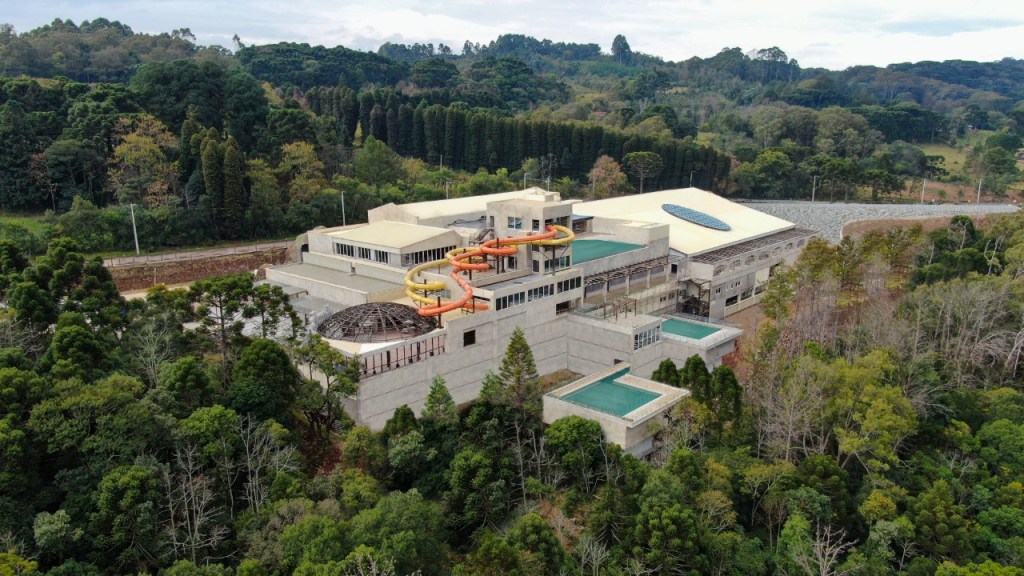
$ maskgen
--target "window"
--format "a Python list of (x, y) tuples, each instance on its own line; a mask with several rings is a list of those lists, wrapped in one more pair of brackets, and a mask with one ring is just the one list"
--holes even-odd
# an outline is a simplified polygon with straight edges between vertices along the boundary
[(655, 326), (655, 327), (645, 330), (634, 335), (634, 351), (660, 341), (660, 326)]
[(719, 265), (714, 268), (713, 275), (716, 276), (722, 274), (725, 270), (725, 266), (723, 265)]
[(489, 216), (488, 220), (489, 224), (488, 223), (489, 228), (493, 228), (495, 220), (494, 221), (494, 216)]
[(537, 219), (533, 219), (532, 222), (532, 230), (539, 230), (540, 228), (540, 221)]
[(544, 271), (548, 272), (569, 267), (571, 264), (571, 256), (563, 256), (552, 260), (545, 260), (544, 265)]
[(733, 296), (729, 297), (726, 301), (725, 303), (726, 307), (734, 305), (738, 303), (738, 296)]
[(369, 260), (371, 259), (371, 249), (363, 247), (359, 247), (358, 252), (359, 258)]
[(557, 292), (560, 293), (570, 290), (580, 288), (582, 284), (582, 277), (576, 277), (571, 279), (560, 281), (557, 284)]
[(500, 297), (495, 300), (495, 309), (500, 310), (525, 303), (526, 299), (526, 292), (518, 292), (520, 293), (511, 294), (506, 296)]
[(476, 343), (476, 333), (475, 329), (473, 330), (468, 330), (463, 333), (463, 347), (473, 345)]
[(741, 300), (745, 300), (750, 298), (752, 295), (752, 290), (750, 289), (746, 289), (748, 290), (743, 291), (740, 296)]
[(518, 217), (513, 217), (511, 216), (507, 218), (507, 228), (512, 229), (521, 230), (523, 227), (522, 218)]
[(335, 254), (353, 257), (355, 256), (354, 246), (335, 242), (334, 245), (334, 250)]
[(559, 302), (561, 303), (556, 304), (556, 314), (562, 314), (571, 311), (572, 307), (572, 301)]
[(517, 258), (514, 256), (509, 256), (507, 259), (506, 263), (507, 269), (509, 269), (513, 270), (517, 269)]
[(713, 292), (717, 295), (720, 295), (722, 290), (722, 288), (721, 287), (717, 287), (716, 289), (715, 287), (715, 292)]
[(389, 261), (389, 253), (385, 251), (378, 250), (374, 250), (374, 261), (387, 264)]
[(678, 265), (676, 264), (671, 264), (671, 266), (670, 270), (673, 275), (678, 273)]

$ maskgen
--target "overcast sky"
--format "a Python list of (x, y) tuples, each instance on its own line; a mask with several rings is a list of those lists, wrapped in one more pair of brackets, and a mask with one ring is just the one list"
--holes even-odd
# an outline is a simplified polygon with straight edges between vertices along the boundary
[(231, 37), (237, 33), (245, 45), (290, 41), (375, 51), (382, 42), (447, 44), (459, 53), (465, 40), (486, 43), (507, 32), (566, 42), (597, 43), (607, 52), (616, 33), (625, 35), (633, 50), (677, 61), (695, 56), (710, 57), (726, 47), (740, 47), (743, 51), (778, 46), (805, 67), (840, 69), (859, 64), (885, 65), (896, 62), (957, 59), (991, 61), (1005, 57), (1024, 58), (1024, 13), (1007, 0), (802, 0), (618, 0), (442, 0), (255, 0), (239, 3), (223, 0), (0, 0), (0, 21), (12, 24), (22, 33), (59, 18), (77, 21), (102, 17), (123, 22), (137, 32), (156, 33), (187, 27), (196, 35), (199, 44), (217, 44), (231, 48)]

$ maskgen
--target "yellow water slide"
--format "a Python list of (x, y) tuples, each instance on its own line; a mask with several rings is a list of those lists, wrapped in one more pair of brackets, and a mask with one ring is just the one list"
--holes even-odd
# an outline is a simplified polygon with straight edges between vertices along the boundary
[[(523, 237), (511, 237), (489, 240), (475, 248), (458, 248), (448, 253), (446, 259), (433, 261), (419, 265), (409, 270), (405, 276), (406, 294), (413, 300), (421, 304), (417, 314), (424, 316), (436, 316), (452, 310), (463, 308), (469, 310), (486, 310), (488, 305), (471, 301), (473, 297), (472, 285), (461, 276), (460, 272), (471, 270), (483, 271), (489, 269), (491, 265), (486, 262), (487, 255), (507, 257), (517, 253), (517, 246), (523, 244), (547, 246), (561, 246), (571, 244), (576, 237), (569, 228), (557, 225), (547, 225), (547, 232)], [(427, 294), (444, 291), (447, 285), (442, 281), (418, 281), (414, 279), (422, 272), (431, 268), (439, 268), (446, 265), (453, 267), (450, 277), (463, 289), (463, 296), (455, 300), (445, 301)]]

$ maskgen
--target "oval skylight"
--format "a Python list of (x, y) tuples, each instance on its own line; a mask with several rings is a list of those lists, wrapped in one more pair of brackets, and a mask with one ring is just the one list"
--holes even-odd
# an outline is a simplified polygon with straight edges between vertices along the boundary
[(732, 230), (728, 224), (717, 218), (699, 211), (673, 204), (663, 204), (662, 209), (674, 216), (683, 220), (705, 227), (716, 230), (725, 231)]

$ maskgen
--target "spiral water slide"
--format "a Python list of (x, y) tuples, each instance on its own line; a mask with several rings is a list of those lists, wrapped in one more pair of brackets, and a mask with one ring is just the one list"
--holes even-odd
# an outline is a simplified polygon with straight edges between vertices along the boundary
[[(516, 254), (518, 245), (524, 244), (546, 246), (564, 246), (573, 242), (575, 235), (570, 229), (557, 225), (548, 225), (544, 233), (521, 237), (511, 237), (488, 240), (477, 247), (457, 248), (449, 252), (444, 259), (421, 264), (409, 270), (405, 276), (406, 294), (413, 300), (421, 304), (417, 314), (424, 316), (437, 316), (449, 311), (461, 308), (476, 311), (487, 309), (487, 304), (473, 302), (473, 289), (471, 284), (459, 274), (465, 271), (485, 271), (492, 267), (486, 261), (487, 256), (507, 257)], [(447, 287), (443, 281), (433, 281), (421, 282), (414, 280), (422, 271), (432, 268), (437, 268), (447, 264), (455, 269), (449, 275), (463, 289), (463, 295), (458, 299), (445, 302), (427, 295), (427, 293), (444, 291)]]

